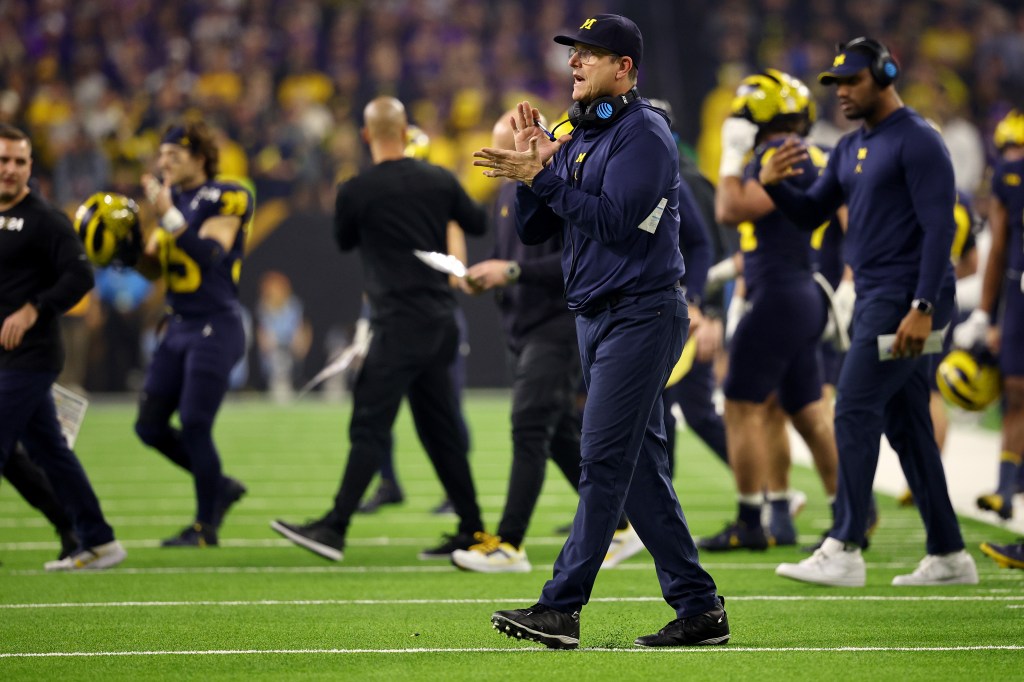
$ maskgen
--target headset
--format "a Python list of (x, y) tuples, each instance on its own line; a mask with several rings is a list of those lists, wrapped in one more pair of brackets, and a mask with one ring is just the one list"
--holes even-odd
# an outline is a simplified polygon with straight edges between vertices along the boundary
[(616, 96), (605, 96), (597, 98), (584, 107), (578, 102), (574, 102), (568, 110), (568, 121), (573, 128), (603, 127), (611, 123), (625, 107), (639, 98), (639, 93), (635, 87), (623, 94)]
[(889, 86), (897, 79), (900, 73), (899, 66), (888, 49), (878, 41), (867, 37), (858, 37), (846, 43), (837, 45), (837, 53), (845, 52), (851, 49), (859, 49), (870, 54), (872, 58), (869, 68), (872, 77), (878, 86), (882, 88)]

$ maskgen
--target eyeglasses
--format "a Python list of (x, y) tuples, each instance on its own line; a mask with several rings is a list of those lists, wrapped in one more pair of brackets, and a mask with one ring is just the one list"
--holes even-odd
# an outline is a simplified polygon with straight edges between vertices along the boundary
[(584, 48), (578, 49), (574, 46), (568, 48), (569, 59), (572, 60), (575, 56), (582, 65), (591, 65), (596, 62), (599, 58), (606, 56), (615, 56), (613, 53), (599, 50), (594, 50), (590, 48)]

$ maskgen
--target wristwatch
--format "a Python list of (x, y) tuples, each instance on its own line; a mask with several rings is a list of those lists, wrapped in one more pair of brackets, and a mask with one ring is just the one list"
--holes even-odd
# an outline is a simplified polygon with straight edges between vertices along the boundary
[(521, 267), (516, 261), (510, 261), (506, 268), (505, 273), (509, 283), (515, 283), (521, 275)]
[(911, 303), (911, 308), (920, 312), (926, 315), (932, 315), (934, 310), (933, 304), (928, 300), (921, 298), (916, 298)]

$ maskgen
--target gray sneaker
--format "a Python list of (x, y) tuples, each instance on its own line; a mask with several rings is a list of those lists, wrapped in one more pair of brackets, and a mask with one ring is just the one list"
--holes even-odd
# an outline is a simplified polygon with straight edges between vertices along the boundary
[(118, 541), (114, 540), (107, 543), (80, 550), (63, 559), (47, 562), (43, 565), (46, 571), (65, 571), (70, 572), (86, 570), (95, 570), (109, 568), (122, 562), (126, 557), (127, 553)]

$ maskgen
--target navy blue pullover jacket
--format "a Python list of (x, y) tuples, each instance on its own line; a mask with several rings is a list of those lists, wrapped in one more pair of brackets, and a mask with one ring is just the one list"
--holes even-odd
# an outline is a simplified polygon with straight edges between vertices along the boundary
[(521, 273), (517, 282), (495, 290), (508, 345), (515, 352), (520, 352), (527, 341), (546, 341), (576, 344), (575, 324), (563, 298), (563, 282), (561, 264), (562, 241), (559, 237), (534, 246), (521, 243), (516, 230), (515, 205), (516, 183), (504, 182), (499, 190), (493, 209), (492, 224), (495, 234), (495, 241), (492, 258), (515, 261), (520, 265)]
[(863, 127), (841, 138), (819, 179), (804, 193), (788, 181), (765, 187), (778, 209), (804, 229), (814, 229), (845, 202), (850, 213), (844, 247), (845, 258), (853, 270), (858, 296), (901, 291), (934, 303), (941, 288), (952, 287), (954, 275), (949, 255), (956, 228), (954, 217), (955, 189), (950, 156), (937, 132), (917, 112), (903, 106), (870, 130)]
[(522, 184), (517, 193), (517, 229), (524, 244), (540, 244), (560, 232), (563, 236), (562, 267), (569, 310), (584, 312), (607, 296), (625, 293), (643, 293), (665, 288), (681, 279), (686, 271), (679, 249), (679, 175), (677, 149), (664, 115), (644, 100), (636, 100), (621, 111), (616, 120), (608, 126), (574, 130), (573, 138), (558, 150), (547, 167), (538, 172), (530, 188)]

